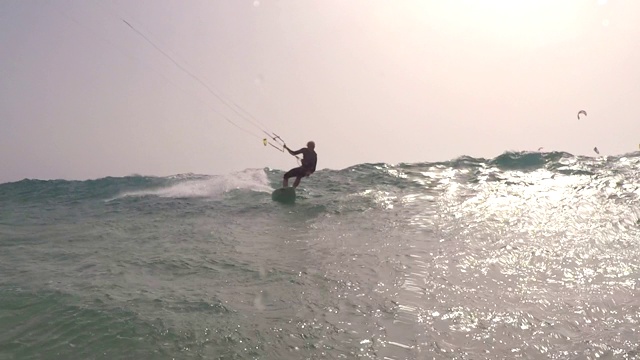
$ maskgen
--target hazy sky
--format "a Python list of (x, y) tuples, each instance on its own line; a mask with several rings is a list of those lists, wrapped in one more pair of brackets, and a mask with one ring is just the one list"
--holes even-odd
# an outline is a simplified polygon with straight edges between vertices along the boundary
[[(240, 115), (247, 112), (297, 150), (309, 140), (316, 140), (320, 168), (338, 169), (365, 162), (413, 162), (449, 160), (462, 155), (490, 158), (509, 150), (562, 150), (578, 155), (592, 155), (596, 145), (604, 156), (638, 151), (640, 131), (640, 1), (634, 0), (347, 0), (170, 0), (1, 0), (0, 11), (0, 182), (31, 178), (81, 179), (138, 174), (159, 176), (182, 173), (223, 174), (244, 169), (270, 167), (284, 170), (297, 165), (294, 158), (262, 145), (260, 129)], [(156, 45), (157, 49), (123, 21), (127, 21)], [(578, 121), (576, 113), (584, 108), (589, 115)], [(239, 130), (230, 121), (250, 131)]]

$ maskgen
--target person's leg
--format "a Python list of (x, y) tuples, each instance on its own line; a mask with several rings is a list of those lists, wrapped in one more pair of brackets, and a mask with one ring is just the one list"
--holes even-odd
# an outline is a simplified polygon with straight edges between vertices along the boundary
[(283, 179), (283, 186), (285, 189), (288, 185), (288, 179), (295, 176), (298, 177), (301, 169), (299, 166), (298, 168), (294, 168), (285, 173)]
[(299, 184), (300, 182), (302, 177), (298, 176), (294, 182), (293, 187), (296, 188)]

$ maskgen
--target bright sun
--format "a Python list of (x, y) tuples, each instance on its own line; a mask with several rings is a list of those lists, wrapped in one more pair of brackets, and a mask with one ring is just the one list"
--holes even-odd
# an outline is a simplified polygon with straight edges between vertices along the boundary
[(488, 41), (506, 42), (516, 46), (533, 47), (565, 40), (578, 36), (582, 30), (589, 15), (590, 8), (597, 4), (604, 5), (606, 0), (593, 1), (575, 0), (560, 1), (556, 0), (454, 0), (446, 1), (414, 0), (402, 2), (413, 18), (436, 30), (452, 34), (465, 35), (471, 34), (475, 37)]

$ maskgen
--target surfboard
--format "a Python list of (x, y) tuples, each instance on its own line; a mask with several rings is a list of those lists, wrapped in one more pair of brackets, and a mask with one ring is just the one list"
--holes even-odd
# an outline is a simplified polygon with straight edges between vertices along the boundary
[(277, 189), (272, 192), (272, 200), (283, 203), (294, 203), (295, 201), (296, 196), (295, 189), (294, 187), (286, 187), (288, 188), (283, 188)]

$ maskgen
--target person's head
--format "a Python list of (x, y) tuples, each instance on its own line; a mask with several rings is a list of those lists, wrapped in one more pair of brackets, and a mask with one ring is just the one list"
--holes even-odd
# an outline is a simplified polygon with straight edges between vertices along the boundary
[(313, 141), (309, 141), (307, 144), (307, 148), (311, 149), (312, 151), (315, 147), (315, 142)]

